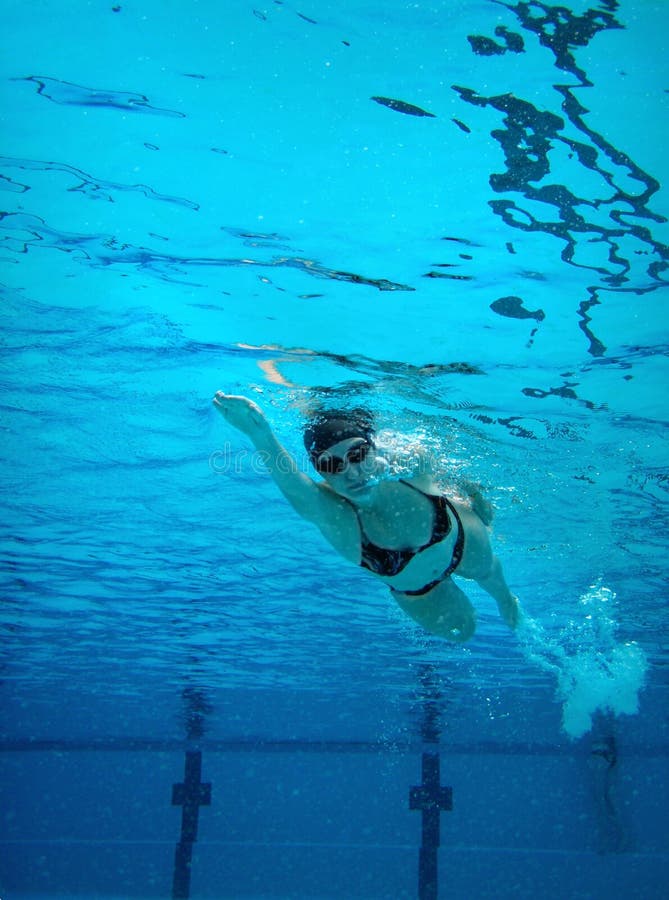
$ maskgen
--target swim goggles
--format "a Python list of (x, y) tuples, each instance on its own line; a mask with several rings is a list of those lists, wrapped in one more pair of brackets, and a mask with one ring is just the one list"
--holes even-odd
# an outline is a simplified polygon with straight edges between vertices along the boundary
[(365, 461), (372, 447), (370, 443), (362, 439), (361, 442), (351, 447), (343, 457), (334, 456), (325, 451), (315, 460), (314, 464), (317, 471), (321, 474), (340, 474), (351, 464), (360, 464)]

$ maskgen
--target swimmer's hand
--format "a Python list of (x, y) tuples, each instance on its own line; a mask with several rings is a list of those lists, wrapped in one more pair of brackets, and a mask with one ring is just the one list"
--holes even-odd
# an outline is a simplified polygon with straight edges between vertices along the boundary
[(252, 401), (245, 397), (236, 395), (228, 395), (221, 391), (217, 391), (212, 401), (214, 405), (227, 421), (231, 425), (246, 435), (254, 441), (270, 432), (270, 427), (261, 409)]
[(523, 612), (517, 597), (510, 595), (509, 598), (502, 601), (497, 601), (500, 614), (507, 625), (514, 631), (521, 622), (523, 617)]

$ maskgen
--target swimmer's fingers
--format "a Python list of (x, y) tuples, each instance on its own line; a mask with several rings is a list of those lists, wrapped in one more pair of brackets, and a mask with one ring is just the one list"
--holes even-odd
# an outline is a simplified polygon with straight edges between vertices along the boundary
[(242, 402), (248, 404), (252, 403), (249, 399), (239, 395), (231, 395), (219, 390), (215, 394), (212, 401), (216, 406), (221, 407), (237, 402)]
[(254, 402), (243, 396), (237, 395), (231, 395), (227, 394), (222, 391), (217, 391), (212, 400), (213, 404), (223, 413), (230, 412), (239, 409), (244, 409), (259, 413), (261, 412), (258, 406)]
[(260, 408), (254, 402), (243, 396), (226, 394), (222, 391), (217, 391), (212, 400), (213, 404), (232, 426), (250, 435), (260, 427), (266, 425), (266, 420)]

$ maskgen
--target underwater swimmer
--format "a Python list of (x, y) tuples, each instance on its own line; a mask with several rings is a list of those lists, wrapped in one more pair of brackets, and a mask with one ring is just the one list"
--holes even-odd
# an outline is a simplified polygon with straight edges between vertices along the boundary
[(346, 559), (365, 568), (386, 583), (401, 609), (428, 631), (451, 641), (464, 642), (475, 633), (476, 612), (464, 592), (453, 582), (452, 574), (475, 581), (496, 600), (501, 617), (513, 629), (518, 624), (520, 613), (519, 603), (506, 584), (500, 563), (491, 548), (484, 503), (480, 498), (472, 506), (447, 498), (427, 473), (401, 480), (384, 477), (385, 461), (375, 454), (373, 418), (366, 410), (320, 411), (311, 418), (304, 432), (304, 443), (313, 466), (324, 480), (319, 482), (300, 471), (296, 461), (278, 441), (261, 409), (250, 399), (217, 392), (212, 402), (228, 423), (246, 435), (260, 453), (276, 484), (299, 515), (316, 525), (329, 543)]

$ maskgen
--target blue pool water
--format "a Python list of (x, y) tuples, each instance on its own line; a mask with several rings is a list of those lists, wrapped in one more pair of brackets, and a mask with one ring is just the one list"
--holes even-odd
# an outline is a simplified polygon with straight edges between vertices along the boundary
[[(667, 138), (669, 8), (660, 0), (517, 0), (386, 0), (70, 2), (4, 0), (1, 75), (0, 229), (2, 346), (2, 603), (0, 897), (9, 898), (531, 898), (663, 898), (669, 869), (667, 802), (669, 619), (667, 614), (668, 442), (666, 294), (669, 256)], [(309, 402), (367, 405), (396, 451), (426, 447), (447, 484), (476, 480), (496, 507), (493, 542), (527, 616), (518, 634), (511, 634), (482, 590), (467, 587), (478, 613), (477, 633), (464, 647), (431, 638), (401, 614), (383, 585), (341, 559), (283, 500), (244, 439), (218, 416), (209, 401), (217, 389), (250, 396), (263, 408), (283, 443), (302, 461), (301, 429)]]

